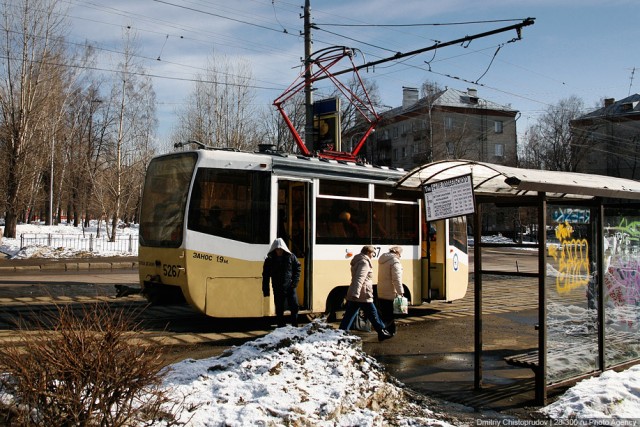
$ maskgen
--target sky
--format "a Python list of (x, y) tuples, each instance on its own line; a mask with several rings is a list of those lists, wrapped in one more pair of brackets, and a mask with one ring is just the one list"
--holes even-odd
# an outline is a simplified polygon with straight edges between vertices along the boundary
[[(464, 422), (459, 417), (459, 405), (451, 405), (456, 411), (447, 412), (447, 405), (430, 408), (427, 401), (417, 402), (402, 391), (402, 384), (388, 375), (381, 364), (361, 350), (358, 337), (335, 329), (320, 320), (296, 329), (290, 326), (277, 329), (265, 336), (231, 348), (219, 356), (199, 360), (189, 359), (170, 365), (162, 385), (170, 395), (183, 402), (182, 408), (194, 408), (189, 411), (173, 407), (168, 409), (191, 427), (266, 425), (369, 426), (381, 425), (420, 426), (478, 425)], [(636, 425), (640, 422), (640, 364), (621, 372), (607, 371), (598, 377), (584, 380), (564, 392), (556, 401), (539, 409), (541, 416), (572, 425), (608, 425), (603, 422), (593, 424), (594, 419), (619, 420), (636, 419)], [(20, 247), (20, 239), (3, 239), (0, 243), (0, 252), (19, 258), (60, 257), (61, 251), (43, 247)], [(18, 233), (51, 234), (81, 234), (83, 229), (65, 225), (51, 226), (18, 224)], [(558, 313), (564, 321), (553, 323), (560, 327), (582, 321), (585, 315), (578, 311), (566, 310)], [(67, 238), (66, 256), (83, 249), (73, 246), (80, 240)], [(486, 420), (503, 415), (492, 413), (477, 413)], [(113, 251), (103, 252), (100, 248), (94, 255), (116, 255)], [(591, 360), (593, 355), (585, 354), (573, 360)], [(97, 223), (84, 231), (95, 234)], [(135, 235), (138, 228), (132, 227), (124, 232)], [(502, 425), (520, 425), (508, 423), (502, 418)], [(572, 312), (577, 320), (571, 321)]]
[[(640, 90), (640, 51), (633, 46), (640, 35), (637, 19), (640, 14), (639, 0), (472, 0), (348, 0), (311, 0), (313, 51), (340, 44), (356, 49), (355, 65), (392, 57), (396, 52), (404, 53), (513, 25), (531, 16), (536, 22), (522, 29), (520, 41), (511, 42), (517, 32), (511, 31), (381, 64), (373, 69), (361, 70), (361, 77), (377, 83), (383, 104), (394, 108), (402, 104), (402, 87), (418, 87), (427, 80), (459, 90), (477, 88), (479, 97), (511, 107), (521, 112), (517, 125), (519, 135), (551, 106), (573, 95), (583, 99), (586, 113), (596, 109), (603, 98), (621, 99)], [(185, 106), (185, 99), (213, 56), (225, 57), (233, 63), (246, 65), (251, 69), (256, 108), (267, 108), (301, 73), (301, 59), (304, 55), (302, 11), (305, 0), (244, 0), (232, 2), (217, 0), (113, 0), (109, 2), (90, 0), (66, 0), (71, 24), (68, 40), (79, 43), (88, 42), (98, 47), (99, 69), (115, 70), (122, 50), (122, 35), (127, 27), (137, 35), (140, 63), (152, 77), (158, 103), (159, 137), (166, 138), (176, 126), (176, 111)], [(314, 99), (326, 98), (333, 88), (326, 83), (317, 83)]]

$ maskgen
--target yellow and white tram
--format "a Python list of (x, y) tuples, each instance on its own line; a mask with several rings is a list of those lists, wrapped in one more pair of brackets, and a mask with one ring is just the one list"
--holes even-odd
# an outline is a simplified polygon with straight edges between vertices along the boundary
[(350, 281), (350, 260), (365, 244), (376, 246), (378, 254), (392, 246), (402, 246), (405, 294), (413, 305), (434, 299), (455, 300), (465, 296), (468, 283), (467, 227), (465, 218), (461, 217), (427, 224), (424, 219), (422, 193), (396, 189), (394, 185), (404, 174), (401, 170), (277, 153), (251, 153), (211, 149), (201, 149), (157, 156), (150, 162), (146, 176), (140, 215), (139, 270), (143, 292), (150, 301), (160, 303), (185, 299), (191, 305), (206, 315), (220, 318), (274, 316), (275, 310), (272, 299), (263, 297), (261, 279), (263, 262), (272, 241), (281, 236), (303, 265), (298, 293), (301, 310), (311, 313), (334, 313), (340, 310)]

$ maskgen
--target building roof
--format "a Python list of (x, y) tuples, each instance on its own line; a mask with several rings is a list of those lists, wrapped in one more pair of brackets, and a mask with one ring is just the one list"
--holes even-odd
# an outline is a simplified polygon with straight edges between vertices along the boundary
[(535, 196), (544, 191), (549, 199), (589, 199), (595, 197), (601, 197), (640, 200), (640, 182), (634, 180), (590, 174), (517, 168), (488, 163), (466, 160), (446, 160), (420, 166), (409, 172), (398, 182), (397, 186), (403, 188), (419, 188), (423, 185), (471, 174), (475, 194), (494, 196)]
[(441, 106), (461, 108), (479, 108), (491, 110), (517, 112), (509, 106), (504, 106), (477, 96), (473, 96), (473, 91), (470, 95), (469, 91), (465, 92), (447, 87), (435, 101), (435, 105)]
[(577, 118), (576, 121), (617, 116), (640, 114), (640, 94), (634, 94), (622, 99), (611, 103), (603, 107)]
[[(443, 107), (471, 109), (479, 109), (513, 113), (513, 115), (518, 112), (509, 106), (504, 106), (477, 96), (477, 92), (470, 90), (466, 92), (451, 88), (447, 88), (438, 94), (433, 104), (434, 106)], [(428, 101), (425, 96), (406, 108), (401, 106), (385, 111), (382, 115), (388, 117), (392, 117), (412, 111), (416, 111), (428, 106)]]

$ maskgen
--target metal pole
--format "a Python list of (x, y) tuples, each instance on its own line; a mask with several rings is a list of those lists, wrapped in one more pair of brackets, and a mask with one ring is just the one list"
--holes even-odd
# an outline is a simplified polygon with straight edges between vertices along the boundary
[(304, 13), (304, 32), (305, 54), (304, 62), (305, 70), (305, 115), (306, 119), (305, 126), (305, 145), (309, 151), (314, 151), (313, 142), (314, 129), (313, 124), (314, 117), (313, 110), (313, 104), (312, 83), (311, 79), (312, 75), (312, 63), (311, 59), (312, 51), (311, 24), (311, 11), (310, 0), (305, 0)]

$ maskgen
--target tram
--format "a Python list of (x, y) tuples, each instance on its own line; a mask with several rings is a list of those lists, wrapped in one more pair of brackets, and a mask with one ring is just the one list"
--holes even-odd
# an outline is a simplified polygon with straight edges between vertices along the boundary
[(341, 311), (350, 281), (350, 260), (365, 245), (376, 246), (378, 256), (392, 246), (401, 246), (405, 294), (412, 306), (433, 300), (451, 301), (464, 297), (468, 284), (467, 224), (465, 216), (426, 224), (424, 217), (422, 192), (396, 189), (395, 184), (405, 173), (400, 170), (335, 160), (262, 151), (252, 153), (218, 149), (196, 149), (161, 155), (152, 159), (147, 169), (140, 212), (139, 271), (143, 294), (153, 303), (170, 303), (185, 300), (196, 309), (209, 316), (221, 318), (274, 316), (275, 308), (271, 298), (262, 296), (261, 278), (263, 262), (273, 240), (280, 236), (300, 260), (302, 267), (301, 279), (297, 289), (301, 312), (334, 314)]

